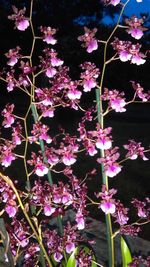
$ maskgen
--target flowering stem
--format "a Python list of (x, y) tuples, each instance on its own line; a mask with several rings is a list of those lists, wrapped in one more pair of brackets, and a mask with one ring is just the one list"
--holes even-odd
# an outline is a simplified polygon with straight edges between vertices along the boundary
[[(34, 101), (34, 97), (35, 81), (36, 76), (32, 73), (31, 91), (32, 98), (31, 99), (32, 102), (31, 107), (32, 112), (34, 120), (35, 123), (39, 121), (39, 117), (36, 106), (33, 102)], [(34, 50), (36, 38), (32, 21), (33, 5), (34, 0), (31, 0), (30, 11), (30, 22), (31, 28), (33, 39), (32, 46), (29, 58), (30, 58), (30, 65), (32, 68), (32, 57)], [(40, 148), (41, 146), (42, 153), (44, 160), (45, 163), (47, 163), (47, 159), (45, 155), (45, 149), (43, 140), (39, 140)], [(60, 216), (57, 217), (58, 229), (60, 234), (63, 235), (63, 230), (62, 221)], [(50, 170), (49, 170), (47, 175), (50, 185), (53, 185), (52, 175), (51, 174)]]
[(31, 221), (29, 216), (25, 209), (21, 199), (17, 190), (10, 178), (6, 176), (1, 173), (0, 172), (0, 176), (6, 183), (6, 184), (10, 186), (14, 192), (18, 200), (20, 207), (22, 210), (32, 230), (40, 246), (43, 253), (44, 254), (47, 261), (49, 267), (52, 267), (52, 265), (48, 255), (43, 244), (42, 240), (38, 234), (32, 222)]
[[(112, 227), (111, 218), (110, 214), (106, 214), (108, 215), (105, 215), (106, 225), (107, 236), (108, 252), (109, 263), (109, 267), (114, 267), (114, 241), (112, 237)], [(104, 121), (104, 120), (102, 112), (102, 101), (100, 97), (100, 90), (98, 89), (96, 89), (96, 97), (97, 105), (98, 121), (103, 129)], [(108, 178), (105, 171), (104, 166), (104, 164), (101, 164), (102, 180), (102, 184), (103, 182), (104, 186), (105, 184), (108, 191)], [(100, 152), (100, 157), (104, 158), (104, 150), (101, 149)]]
[[(119, 26), (123, 12), (124, 12), (125, 7), (130, 0), (127, 0), (125, 4), (124, 4), (122, 8), (116, 25), (112, 31), (110, 35), (104, 45), (104, 61), (101, 78), (100, 85), (99, 89), (96, 89), (96, 95), (97, 109), (98, 121), (101, 127), (103, 128), (104, 126), (104, 120), (102, 103), (102, 99), (101, 99), (103, 84), (106, 67), (107, 63), (108, 65), (107, 58), (107, 47), (110, 40), (116, 31)], [(109, 263), (109, 267), (114, 267), (114, 243), (112, 229), (111, 215), (109, 214), (108, 214), (105, 216), (106, 220), (106, 227), (107, 235), (108, 249)], [(104, 165), (102, 163), (101, 167), (102, 175), (102, 182), (105, 186), (106, 185), (107, 190), (109, 189), (108, 186), (108, 178), (106, 174), (104, 169)], [(104, 158), (104, 150), (100, 150), (100, 157)]]

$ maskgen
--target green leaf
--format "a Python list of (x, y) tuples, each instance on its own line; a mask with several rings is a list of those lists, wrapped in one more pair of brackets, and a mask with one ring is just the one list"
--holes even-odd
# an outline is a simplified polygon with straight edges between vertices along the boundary
[[(67, 262), (67, 263), (66, 267), (76, 267), (76, 261), (75, 257), (78, 253), (80, 250), (81, 249), (82, 249), (86, 252), (85, 253), (89, 254), (88, 253), (93, 249), (88, 245), (83, 244), (85, 245), (80, 245), (77, 247), (75, 249), (72, 253)], [(91, 267), (97, 267), (97, 264), (94, 262), (96, 262), (96, 258), (93, 254), (93, 256), (92, 260), (95, 261), (91, 263)]]
[(67, 262), (67, 263), (66, 267), (76, 267), (76, 261), (75, 256), (78, 249), (78, 247), (76, 247), (74, 251), (72, 253)]
[(128, 247), (126, 242), (125, 241), (123, 237), (121, 237), (121, 247), (122, 261), (123, 264), (122, 267), (128, 267), (128, 264), (132, 262), (132, 258), (131, 253), (129, 247)]

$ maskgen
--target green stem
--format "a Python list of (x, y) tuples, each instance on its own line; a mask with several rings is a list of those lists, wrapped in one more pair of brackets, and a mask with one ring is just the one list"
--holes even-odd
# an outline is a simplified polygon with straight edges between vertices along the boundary
[[(29, 58), (30, 60), (30, 64), (32, 68), (32, 56), (34, 51), (35, 43), (36, 39), (33, 25), (32, 21), (33, 5), (33, 0), (31, 0), (30, 13), (30, 22), (31, 28), (33, 39), (32, 46)], [(34, 103), (32, 103), (31, 106), (32, 113), (34, 120), (35, 124), (38, 121), (39, 117), (36, 106)], [(34, 100), (34, 92), (35, 80), (35, 76), (32, 72), (32, 76), (31, 93), (31, 101), (33, 102)], [(60, 216), (58, 216), (57, 219), (58, 230), (61, 236), (62, 234), (63, 236), (63, 228), (62, 221)], [(45, 163), (47, 163), (47, 157), (45, 155), (45, 149), (43, 140), (39, 140), (40, 145), (43, 157)], [(53, 184), (52, 176), (51, 173), (49, 169), (47, 176), (48, 180), (50, 184), (50, 185), (54, 185)]]
[[(103, 113), (102, 100), (101, 98), (103, 85), (104, 77), (106, 69), (107, 61), (107, 47), (110, 40), (116, 31), (119, 26), (121, 19), (123, 13), (126, 6), (130, 0), (128, 0), (124, 3), (122, 8), (116, 25), (112, 31), (106, 42), (104, 42), (105, 46), (104, 47), (104, 60), (101, 78), (100, 85), (99, 89), (96, 89), (96, 95), (97, 109), (98, 121), (101, 127), (103, 128), (104, 126), (104, 118)], [(114, 242), (112, 228), (111, 215), (109, 214), (105, 216), (106, 224), (107, 237), (108, 249), (109, 267), (114, 267)], [(105, 186), (106, 185), (107, 190), (109, 190), (108, 179), (104, 169), (104, 165), (102, 163), (101, 167), (102, 175), (102, 182)], [(100, 157), (102, 157), (103, 158), (105, 156), (104, 151), (105, 150), (100, 150)], [(109, 64), (111, 62), (110, 60)]]
[[(105, 215), (106, 227), (107, 237), (108, 251), (109, 267), (114, 267), (114, 241), (112, 237), (112, 227), (111, 218), (110, 214), (106, 214), (108, 215)], [(98, 121), (102, 128), (103, 128), (104, 120), (102, 113), (102, 101), (100, 97), (100, 90), (98, 89), (96, 89), (96, 95), (97, 107)], [(104, 166), (104, 164), (101, 164), (102, 180), (102, 184), (103, 182), (104, 186), (105, 184), (108, 191), (108, 178), (105, 171)], [(100, 157), (104, 158), (104, 150), (101, 149), (100, 152)]]

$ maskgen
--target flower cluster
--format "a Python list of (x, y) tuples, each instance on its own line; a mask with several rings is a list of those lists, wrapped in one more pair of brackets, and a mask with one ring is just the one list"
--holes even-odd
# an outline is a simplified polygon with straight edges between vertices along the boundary
[(85, 34), (81, 36), (78, 37), (78, 40), (84, 43), (81, 45), (87, 49), (85, 50), (89, 53), (92, 53), (93, 51), (98, 49), (98, 42), (96, 38), (95, 39), (95, 35), (97, 31), (97, 29), (95, 28), (91, 30), (86, 27), (84, 27)]
[(133, 199), (132, 202), (133, 206), (137, 209), (138, 213), (138, 217), (142, 218), (146, 218), (148, 221), (150, 218), (150, 198), (146, 198), (145, 201), (140, 201), (136, 199)]
[(0, 148), (0, 164), (4, 167), (6, 168), (11, 165), (12, 161), (16, 159), (16, 157), (13, 152), (14, 149), (16, 145), (12, 144), (12, 142), (6, 140), (4, 143), (1, 143)]
[(121, 61), (124, 62), (130, 61), (133, 64), (140, 65), (145, 63), (147, 61), (143, 58), (147, 57), (140, 51), (141, 45), (139, 43), (135, 44), (131, 44), (133, 43), (129, 41), (124, 41), (118, 39), (118, 38), (114, 38), (116, 39), (112, 42), (113, 49), (117, 51), (118, 54)]
[(83, 87), (83, 91), (86, 92), (91, 91), (91, 89), (96, 87), (97, 83), (96, 84), (96, 79), (97, 79), (100, 73), (98, 68), (96, 68), (95, 64), (90, 62), (86, 62), (80, 65), (80, 66), (84, 72), (82, 72), (80, 76), (82, 80), (81, 84)]
[(52, 141), (51, 137), (49, 136), (47, 132), (49, 131), (49, 127), (47, 125), (40, 123), (42, 122), (38, 122), (34, 124), (33, 125), (33, 130), (30, 132), (34, 135), (33, 136), (29, 136), (29, 141), (32, 142), (37, 142), (38, 140), (42, 140), (46, 141), (47, 144), (50, 144)]
[(97, 162), (101, 164), (104, 164), (104, 168), (107, 176), (112, 178), (113, 177), (117, 175), (121, 170), (121, 167), (123, 167), (116, 162), (120, 155), (118, 151), (118, 147), (116, 147), (110, 150), (106, 150), (105, 152), (105, 156), (106, 157), (97, 159)]
[(107, 190), (105, 185), (102, 186), (102, 191), (99, 193), (95, 195), (99, 198), (100, 196), (102, 199), (100, 206), (99, 206), (105, 214), (111, 213), (110, 214), (116, 213), (115, 212), (116, 208), (115, 204), (115, 200), (113, 199), (113, 195), (117, 193), (117, 190), (113, 189)]
[(29, 19), (24, 16), (25, 12), (26, 12), (26, 8), (24, 7), (23, 9), (19, 10), (14, 6), (12, 6), (12, 7), (14, 14), (13, 14), (9, 16), (8, 15), (8, 19), (15, 21), (15, 28), (16, 28), (21, 31), (25, 31), (29, 26)]
[(147, 102), (150, 98), (150, 92), (149, 90), (146, 94), (144, 91), (144, 88), (138, 83), (134, 82), (136, 81), (131, 81), (132, 86), (135, 91), (137, 97), (139, 97), (143, 102)]
[(3, 123), (2, 121), (2, 125), (6, 128), (7, 128), (11, 127), (15, 120), (15, 118), (13, 114), (12, 115), (15, 106), (13, 105), (15, 104), (7, 104), (5, 108), (2, 112), (3, 113), (1, 113), (4, 118)]
[(111, 148), (112, 144), (112, 138), (110, 134), (111, 130), (112, 130), (111, 127), (110, 127), (103, 129), (98, 123), (95, 130), (87, 131), (84, 122), (83, 122), (79, 124), (79, 126), (78, 130), (80, 134), (80, 142), (82, 139), (82, 142), (85, 148), (90, 156), (93, 156), (98, 153), (97, 152), (96, 148), (106, 150)]
[(148, 256), (146, 260), (144, 257), (140, 256), (137, 257), (133, 257), (132, 263), (129, 263), (129, 267), (137, 267), (142, 266), (149, 267), (150, 265), (150, 256)]
[(16, 196), (13, 191), (10, 187), (9, 185), (8, 185), (0, 179), (0, 191), (1, 195), (0, 200), (4, 205), (5, 203), (5, 205), (4, 209), (6, 213), (7, 213), (10, 218), (14, 217), (16, 214), (18, 210), (18, 208), (16, 200)]
[(126, 104), (124, 96), (124, 92), (120, 92), (116, 90), (109, 90), (108, 88), (104, 88), (104, 91), (102, 96), (101, 97), (102, 100), (107, 101), (108, 101), (108, 108), (111, 109), (115, 110), (117, 112), (124, 112), (126, 111), (125, 106)]
[(111, 215), (115, 218), (115, 222), (116, 222), (121, 226), (126, 225), (129, 219), (128, 215), (128, 211), (129, 209), (124, 207), (124, 205), (119, 201), (121, 200), (116, 200), (115, 204), (116, 208), (115, 213), (114, 213)]
[(129, 159), (134, 160), (138, 158), (139, 155), (143, 160), (147, 160), (149, 159), (145, 156), (144, 151), (144, 147), (142, 147), (140, 142), (138, 143), (133, 140), (129, 140), (129, 144), (124, 145), (124, 148), (128, 150), (128, 153), (126, 154), (126, 158), (131, 158)]
[(48, 44), (55, 45), (57, 41), (53, 36), (54, 35), (55, 35), (57, 30), (55, 29), (50, 28), (52, 27), (45, 27), (41, 26), (40, 29), (41, 33), (43, 33), (43, 41), (47, 43)]
[(136, 39), (140, 39), (143, 35), (143, 31), (147, 29), (143, 27), (142, 26), (144, 22), (145, 21), (141, 18), (142, 19), (138, 19), (136, 16), (132, 16), (132, 17), (128, 19), (128, 18), (125, 19), (125, 23), (130, 27), (127, 30), (128, 33), (131, 34), (132, 37)]
[(14, 49), (10, 49), (5, 55), (9, 60), (8, 59), (7, 65), (11, 66), (12, 68), (18, 61), (18, 59), (22, 56), (19, 54), (20, 48), (21, 47), (17, 47)]

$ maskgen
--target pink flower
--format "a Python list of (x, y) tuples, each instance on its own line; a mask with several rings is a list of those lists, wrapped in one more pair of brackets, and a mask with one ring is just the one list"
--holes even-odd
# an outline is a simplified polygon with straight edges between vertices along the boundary
[(115, 98), (117, 99), (112, 99), (110, 102), (110, 104), (111, 108), (115, 110), (117, 112), (125, 112), (126, 110), (124, 107), (126, 104), (125, 100), (120, 98)]
[(47, 144), (50, 144), (52, 141), (51, 137), (45, 132), (44, 132), (39, 135), (39, 139), (44, 140), (45, 140)]
[(41, 177), (48, 173), (48, 168), (42, 163), (38, 163), (35, 168), (35, 173), (39, 176)]
[(13, 57), (15, 56), (11, 57), (10, 59), (7, 63), (7, 65), (12, 66), (14, 66), (18, 61), (17, 57)]
[(120, 50), (119, 57), (122, 62), (130, 61), (128, 60), (130, 60), (132, 56), (128, 51), (122, 50), (121, 52)]
[(81, 85), (83, 86), (83, 90), (84, 92), (88, 92), (92, 90), (91, 89), (96, 87), (97, 83), (96, 82), (97, 77), (98, 79), (99, 73), (100, 73), (98, 68), (96, 68), (95, 64), (94, 64), (90, 62), (86, 62), (80, 65), (80, 66), (84, 72), (82, 72), (80, 76), (82, 80), (82, 81)]
[(11, 127), (11, 126), (14, 122), (15, 121), (14, 116), (12, 113), (13, 113), (14, 108), (14, 104), (7, 104), (5, 108), (2, 112), (2, 116), (4, 117), (4, 120), (2, 124), (5, 128), (7, 128)]
[(56, 67), (60, 66), (65, 62), (55, 57), (52, 57), (51, 60), (51, 64), (54, 68), (56, 65)]
[(44, 212), (45, 216), (50, 216), (54, 213), (56, 209), (53, 207), (50, 206), (52, 205), (46, 204), (44, 206)]
[(83, 35), (78, 37), (78, 40), (84, 43), (81, 45), (84, 47), (86, 47), (88, 53), (94, 52), (93, 51), (98, 49), (98, 43), (96, 39), (95, 40), (95, 35), (97, 31), (97, 29), (95, 28), (92, 30), (91, 30), (86, 27), (84, 27), (85, 34)]
[(94, 145), (90, 144), (89, 146), (88, 144), (87, 150), (90, 156), (95, 156), (93, 155), (97, 154), (97, 150), (96, 150)]
[(81, 92), (75, 89), (72, 89), (68, 91), (67, 95), (70, 100), (80, 99), (82, 94)]
[(58, 155), (57, 157), (55, 154), (51, 154), (48, 152), (46, 152), (47, 156), (47, 160), (49, 164), (54, 165), (58, 163), (59, 161)]
[(44, 37), (43, 41), (47, 43), (48, 44), (55, 45), (57, 41), (57, 40), (52, 37), (51, 35), (48, 35)]
[(89, 53), (93, 52), (93, 51), (98, 49), (98, 44), (97, 40), (93, 39), (88, 43), (87, 52)]
[(95, 195), (99, 198), (100, 196), (102, 199), (100, 206), (99, 206), (105, 214), (107, 214), (111, 213), (111, 214), (115, 213), (116, 208), (115, 204), (115, 200), (112, 199), (113, 195), (117, 193), (117, 190), (113, 189), (113, 188), (109, 190), (107, 190), (106, 185), (103, 185), (102, 188), (102, 192), (101, 192)]
[(55, 68), (49, 67), (46, 71), (45, 73), (48, 78), (52, 78), (56, 75), (57, 71)]
[(76, 219), (75, 219), (77, 223), (77, 226), (78, 230), (83, 230), (85, 227), (85, 221), (83, 215), (79, 210), (76, 214)]
[(133, 55), (131, 59), (131, 63), (138, 65), (141, 65), (145, 63), (147, 61), (141, 57), (141, 56), (137, 54), (138, 55)]
[(115, 212), (116, 208), (115, 204), (110, 201), (106, 201), (108, 200), (104, 201), (106, 200), (102, 201), (102, 204), (101, 202), (100, 207), (105, 214), (109, 214), (107, 213), (113, 214)]
[(138, 40), (139, 38), (140, 40), (143, 35), (143, 31), (141, 29), (135, 28), (133, 29), (132, 29), (129, 31), (128, 31), (131, 35), (133, 37)]
[(15, 156), (10, 152), (7, 153), (6, 151), (2, 158), (1, 163), (2, 166), (6, 167), (10, 166), (13, 160), (15, 160)]
[(85, 81), (84, 80), (83, 87), (84, 89), (83, 90), (84, 92), (88, 92), (92, 90), (91, 89), (96, 87), (96, 81), (95, 83), (94, 79), (90, 79)]
[(121, 1), (122, 0), (101, 0), (105, 3), (103, 4), (108, 4), (109, 5), (110, 4), (114, 6), (118, 5)]
[(111, 3), (114, 7), (115, 6), (119, 4), (121, 0), (110, 0), (110, 5)]
[(3, 124), (4, 128), (8, 128), (11, 127), (11, 126), (14, 122), (14, 116), (12, 115), (10, 115), (4, 118), (6, 119), (3, 121)]
[(76, 161), (76, 160), (72, 154), (70, 153), (72, 152), (66, 152), (63, 157), (62, 160), (63, 163), (68, 166), (73, 165)]
[(106, 168), (106, 174), (108, 177), (112, 177), (111, 178), (115, 176), (121, 171), (121, 167), (116, 163), (112, 163), (111, 165), (106, 166), (105, 170)]
[(9, 16), (8, 15), (8, 19), (15, 21), (15, 25), (17, 29), (21, 31), (25, 31), (29, 26), (30, 25), (29, 22), (28, 17), (27, 19), (24, 15), (26, 11), (26, 10), (25, 6), (23, 9), (19, 10), (14, 6), (12, 6), (12, 7), (14, 14), (13, 14)]
[(21, 19), (17, 21), (15, 22), (17, 23), (15, 23), (18, 30), (23, 31), (25, 31), (29, 26), (30, 25), (28, 19), (23, 18), (25, 19)]
[(55, 252), (53, 256), (55, 261), (58, 262), (60, 262), (63, 257), (63, 255), (59, 252)]
[(5, 210), (9, 216), (11, 218), (15, 216), (17, 211), (17, 208), (13, 206), (8, 204), (5, 208)]
[(107, 100), (109, 101), (108, 105), (110, 109), (111, 108), (117, 112), (124, 112), (127, 110), (124, 108), (126, 104), (124, 97), (123, 99), (124, 93), (125, 92), (120, 92), (116, 90), (110, 90), (106, 88), (105, 87), (102, 97), (103, 100)]
[(109, 139), (108, 141), (108, 138), (104, 138), (106, 137), (99, 139), (98, 139), (96, 143), (97, 144), (95, 144), (98, 149), (105, 149), (103, 150), (107, 149), (110, 149), (112, 145), (112, 143)]
[(145, 156), (144, 151), (144, 147), (142, 147), (140, 141), (139, 143), (134, 141), (135, 140), (129, 140), (129, 144), (124, 145), (124, 148), (128, 150), (128, 152), (126, 156), (126, 158), (130, 158), (132, 160), (138, 159), (136, 158), (139, 156), (145, 161), (149, 159)]
[(143, 103), (144, 102), (148, 101), (150, 97), (148, 92), (147, 94), (146, 92), (145, 94), (144, 89), (140, 84), (135, 82), (136, 81), (131, 81), (133, 89), (134, 89), (137, 95), (141, 100), (142, 98)]
[(127, 223), (129, 219), (128, 215), (127, 217), (128, 211), (128, 209), (124, 207), (122, 203), (121, 203), (119, 200), (115, 202), (116, 207), (115, 214), (114, 212), (112, 216), (116, 218), (115, 222), (119, 223), (121, 226), (127, 224)]
[(40, 29), (40, 30), (43, 34), (43, 41), (47, 43), (48, 44), (55, 45), (57, 41), (53, 36), (56, 32), (56, 29), (52, 29), (51, 27), (45, 27), (41, 26)]
[(143, 31), (144, 31), (147, 29), (143, 27), (144, 20), (143, 19), (143, 18), (138, 19), (136, 16), (133, 16), (129, 19), (125, 19), (126, 24), (130, 27), (127, 30), (128, 33), (131, 34), (132, 37), (138, 40), (139, 39), (143, 36)]
[(43, 117), (47, 117), (51, 118), (54, 117), (54, 110), (52, 109), (48, 109), (44, 111), (43, 112)]
[(75, 250), (75, 246), (74, 243), (70, 242), (72, 241), (67, 241), (66, 246), (65, 248), (67, 253), (69, 254)]

